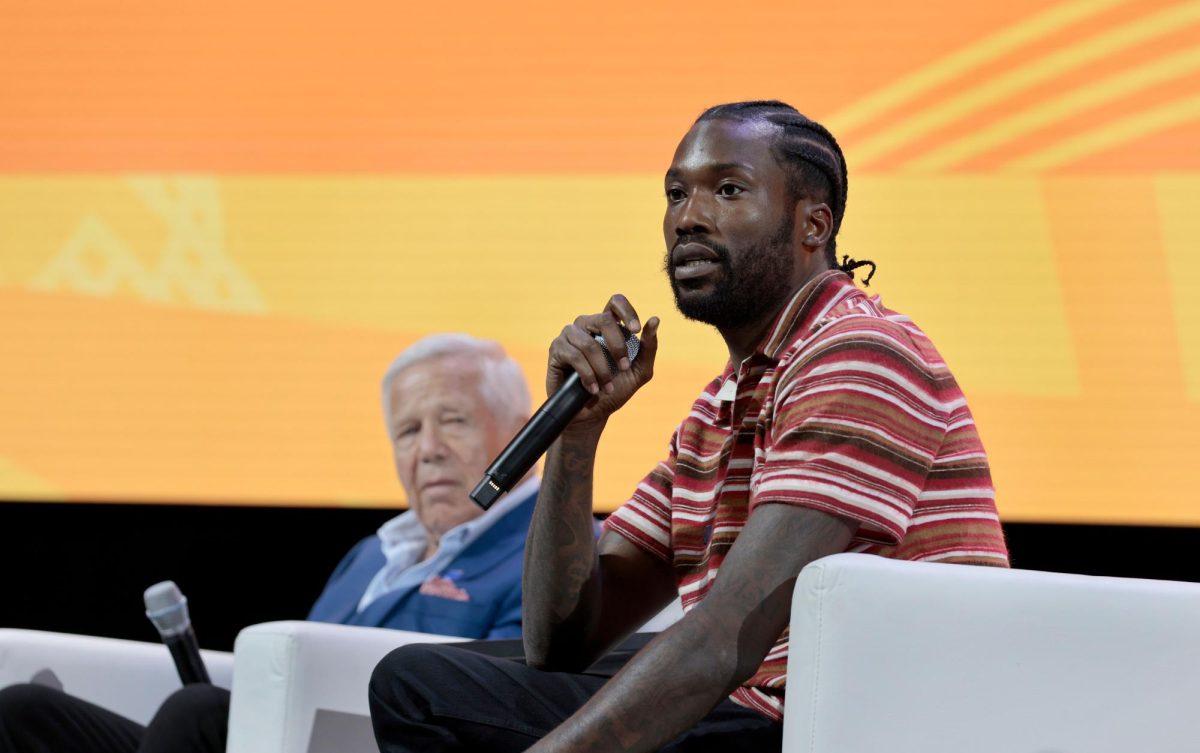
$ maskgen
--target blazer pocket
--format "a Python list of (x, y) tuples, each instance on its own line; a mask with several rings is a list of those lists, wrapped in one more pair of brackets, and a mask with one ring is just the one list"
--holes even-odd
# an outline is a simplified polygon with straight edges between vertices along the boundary
[(416, 615), (420, 631), (446, 635), (452, 635), (473, 638), (485, 637), (491, 622), (493, 604), (466, 602), (419, 593), (414, 596), (409, 606)]

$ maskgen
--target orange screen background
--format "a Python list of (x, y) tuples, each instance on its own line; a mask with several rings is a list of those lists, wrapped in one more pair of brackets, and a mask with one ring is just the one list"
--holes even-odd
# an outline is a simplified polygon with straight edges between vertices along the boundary
[(1200, 420), (1200, 3), (1108, 0), (764, 3), (740, 7), (704, 0), (669, 8), (628, 0), (593, 3), (429, 3), (38, 2), (9, 0), (0, 29), (0, 498), (376, 506), (402, 504), (379, 411), (378, 376), (397, 351), (429, 331), (462, 330), (504, 341), (540, 393), (546, 346), (565, 322), (623, 291), (644, 314), (664, 317), (656, 380), (612, 423), (601, 452), (597, 509), (612, 509), (662, 453), (676, 421), (726, 357), (716, 334), (675, 314), (661, 269), (661, 175), (680, 136), (705, 105), (768, 96), (790, 101), (837, 133), (850, 162), (850, 197), (839, 248), (881, 267), (870, 289), (928, 330), (965, 387), (990, 452), (1002, 515), (1008, 520), (1200, 524), (1200, 467), (1193, 450)]

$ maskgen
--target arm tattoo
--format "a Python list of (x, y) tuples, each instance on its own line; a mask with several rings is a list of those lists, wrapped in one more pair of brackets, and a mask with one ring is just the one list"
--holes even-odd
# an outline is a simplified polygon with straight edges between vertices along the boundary
[(528, 662), (534, 666), (571, 665), (583, 660), (577, 648), (586, 644), (585, 636), (578, 635), (578, 626), (588, 624), (588, 611), (595, 605), (597, 594), (597, 558), (592, 519), (592, 477), (596, 445), (595, 438), (581, 440), (563, 437), (552, 446), (547, 457), (542, 488), (530, 528), (525, 555), (524, 580), (524, 641)]

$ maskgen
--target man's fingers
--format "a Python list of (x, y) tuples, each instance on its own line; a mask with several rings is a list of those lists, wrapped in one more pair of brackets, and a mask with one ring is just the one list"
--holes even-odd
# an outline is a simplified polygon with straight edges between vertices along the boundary
[(619, 322), (623, 323), (629, 332), (636, 334), (642, 329), (636, 310), (624, 295), (618, 293), (611, 297), (606, 307), (606, 311), (610, 312)]
[[(625, 342), (627, 334), (612, 311), (607, 310), (599, 314), (578, 317), (575, 322), (576, 327), (592, 335), (599, 335), (603, 340), (604, 347), (608, 352), (619, 370), (628, 370), (629, 364)], [(594, 351), (588, 349), (589, 356), (596, 368), (597, 379), (601, 387), (609, 393), (613, 390), (609, 387), (612, 375), (605, 359), (603, 369), (590, 356)], [(600, 359), (606, 358), (600, 353)]]
[[(643, 329), (634, 308), (623, 295), (618, 294), (611, 297), (604, 311), (598, 314), (578, 316), (572, 325), (566, 326), (551, 345), (547, 389), (549, 394), (560, 388), (563, 372), (569, 369), (577, 373), (584, 388), (593, 395), (616, 393), (618, 382), (624, 386), (626, 377), (616, 378), (632, 368), (625, 340), (629, 333)], [(647, 324), (638, 358), (639, 368), (628, 376), (633, 379), (627, 386), (633, 390), (649, 379), (657, 346), (656, 336), (659, 319), (652, 318), (653, 327)], [(605, 348), (617, 366), (617, 373), (612, 372)], [(603, 349), (597, 340), (597, 336), (604, 341)], [(647, 362), (644, 367), (640, 365), (644, 358)]]
[(657, 338), (660, 321), (658, 317), (651, 317), (646, 324), (641, 336), (641, 342), (638, 357), (635, 363), (647, 382), (652, 376), (654, 363), (656, 356), (658, 344)]
[(567, 325), (552, 343), (549, 352), (549, 367), (547, 375), (547, 394), (552, 396), (561, 386), (568, 370), (578, 374), (585, 389), (594, 394), (599, 390), (595, 386), (595, 376), (586, 358), (570, 341), (575, 325)]
[(626, 335), (615, 317), (606, 313), (598, 319), (599, 334), (603, 336), (607, 350), (620, 370), (627, 370), (629, 366), (629, 360), (625, 343)]
[(611, 385), (612, 377), (607, 360), (598, 342), (594, 339), (591, 326), (581, 326), (578, 319), (577, 323), (564, 329), (562, 338), (569, 347), (563, 349), (563, 356), (569, 366), (578, 373), (583, 385), (591, 394), (598, 394), (602, 389), (609, 392), (613, 389)]

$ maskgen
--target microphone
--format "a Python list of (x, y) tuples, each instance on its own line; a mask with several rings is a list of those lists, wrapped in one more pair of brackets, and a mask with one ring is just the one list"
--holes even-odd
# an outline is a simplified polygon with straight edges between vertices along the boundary
[(164, 581), (147, 588), (144, 593), (144, 600), (147, 616), (154, 625), (169, 650), (183, 685), (211, 682), (200, 653), (195, 634), (191, 625), (186, 599), (173, 581)]
[[(560, 387), (538, 410), (488, 468), (483, 478), (470, 494), (471, 499), (486, 510), (523, 478), (561, 433), (566, 426), (593, 397), (583, 385), (577, 373), (572, 371)], [(635, 335), (627, 333), (625, 343), (628, 358), (632, 362), (639, 353), (640, 342)], [(619, 368), (607, 348), (601, 335), (594, 335), (603, 350), (611, 372), (615, 374)]]

